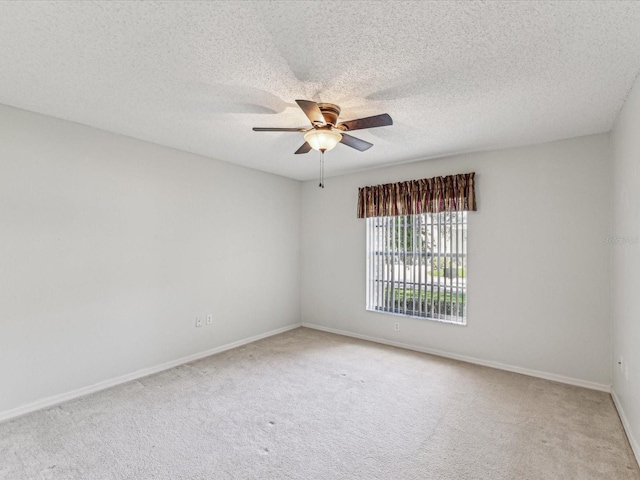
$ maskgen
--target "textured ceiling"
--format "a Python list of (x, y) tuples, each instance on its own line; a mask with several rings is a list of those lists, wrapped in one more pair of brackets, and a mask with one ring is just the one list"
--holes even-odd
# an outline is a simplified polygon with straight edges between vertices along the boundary
[(292, 154), (303, 142), (301, 133), (256, 133), (251, 126), (307, 126), (306, 118), (293, 101), (299, 98), (341, 104), (344, 120), (387, 112), (394, 120), (393, 126), (352, 133), (375, 146), (362, 154), (341, 144), (326, 155), (326, 175), (462, 152), (531, 144), (610, 130), (616, 115), (640, 68), (640, 2), (541, 2), (440, 2), (326, 1), (314, 2), (239, 1), (235, 2), (100, 2), (80, 1), (0, 2), (0, 102), (238, 164), (298, 179), (312, 179), (317, 173), (319, 153)]

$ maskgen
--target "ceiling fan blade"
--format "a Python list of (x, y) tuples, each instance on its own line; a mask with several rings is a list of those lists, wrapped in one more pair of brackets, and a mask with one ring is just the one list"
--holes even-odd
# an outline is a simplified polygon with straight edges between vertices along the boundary
[(347, 133), (342, 133), (342, 138), (339, 142), (360, 151), (364, 151), (372, 147), (373, 144), (352, 136), (345, 134)]
[(297, 154), (305, 154), (309, 152), (312, 148), (308, 142), (306, 142), (294, 153)]
[(308, 117), (312, 124), (326, 125), (325, 119), (317, 103), (312, 101), (304, 100), (296, 100), (296, 102), (303, 111), (307, 117)]
[(374, 116), (342, 122), (337, 125), (337, 128), (347, 127), (346, 128), (347, 131), (362, 129), (372, 128), (376, 127), (392, 125), (393, 123), (392, 118), (387, 114), (381, 114)]
[(270, 131), (291, 132), (304, 132), (308, 130), (310, 129), (299, 127), (301, 128), (281, 128), (259, 127), (253, 127), (253, 131)]

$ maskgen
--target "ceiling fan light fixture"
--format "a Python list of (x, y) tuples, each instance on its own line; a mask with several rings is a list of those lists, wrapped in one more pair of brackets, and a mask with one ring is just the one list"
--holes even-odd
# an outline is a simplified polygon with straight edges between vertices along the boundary
[(305, 133), (304, 138), (306, 142), (310, 145), (312, 149), (323, 152), (333, 149), (342, 139), (342, 135), (339, 133), (328, 129), (318, 128)]
[(322, 152), (333, 149), (339, 143), (361, 152), (368, 150), (373, 144), (350, 135), (345, 132), (350, 131), (386, 126), (394, 124), (391, 118), (387, 113), (364, 118), (360, 118), (339, 123), (340, 106), (329, 103), (318, 103), (308, 100), (296, 100), (296, 102), (311, 123), (311, 128), (300, 127), (294, 128), (254, 127), (253, 131), (272, 132), (304, 132), (305, 143), (296, 150), (294, 154), (306, 154), (313, 149)]

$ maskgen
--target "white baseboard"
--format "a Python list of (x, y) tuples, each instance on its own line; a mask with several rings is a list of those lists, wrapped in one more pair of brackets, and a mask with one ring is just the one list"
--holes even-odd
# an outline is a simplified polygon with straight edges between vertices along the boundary
[(140, 370), (65, 393), (48, 397), (29, 404), (6, 411), (0, 413), (0, 422), (7, 420), (93, 393), (121, 384), (144, 377), (185, 364), (228, 350), (235, 348), (300, 327), (302, 325), (297, 323), (288, 326), (234, 342), (158, 365)]
[(628, 420), (614, 389), (612, 389), (611, 394), (614, 404), (616, 408), (622, 424), (633, 452), (638, 463), (640, 466), (640, 444), (635, 438), (631, 429), (631, 425), (629, 424)]
[(604, 392), (611, 393), (611, 385), (587, 381), (545, 372), (538, 371), (487, 360), (451, 353), (389, 340), (326, 327), (318, 325), (303, 322), (301, 326), (313, 329), (350, 337), (420, 352), (465, 362), (507, 371), (558, 382)]

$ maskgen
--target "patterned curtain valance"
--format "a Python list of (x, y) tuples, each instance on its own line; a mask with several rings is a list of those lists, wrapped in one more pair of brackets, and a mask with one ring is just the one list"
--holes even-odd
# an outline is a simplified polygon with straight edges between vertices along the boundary
[(426, 213), (434, 213), (448, 211), (462, 211), (477, 210), (476, 206), (474, 186), (474, 172), (470, 173), (371, 186), (359, 188), (357, 218), (408, 215)]

